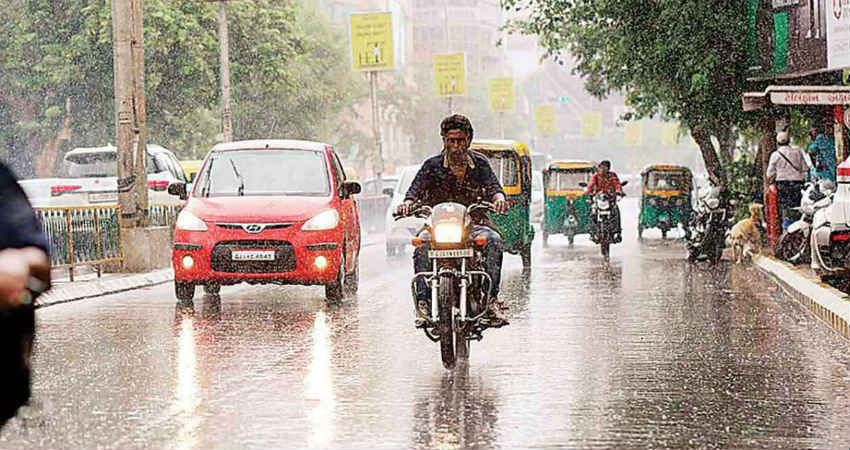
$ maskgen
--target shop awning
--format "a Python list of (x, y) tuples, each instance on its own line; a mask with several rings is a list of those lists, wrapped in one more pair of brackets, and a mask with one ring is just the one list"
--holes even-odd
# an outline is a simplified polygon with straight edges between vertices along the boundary
[(748, 92), (743, 94), (742, 103), (744, 111), (750, 111), (759, 109), (770, 103), (774, 105), (850, 105), (850, 86), (786, 86), (779, 85), (767, 87), (764, 92)]

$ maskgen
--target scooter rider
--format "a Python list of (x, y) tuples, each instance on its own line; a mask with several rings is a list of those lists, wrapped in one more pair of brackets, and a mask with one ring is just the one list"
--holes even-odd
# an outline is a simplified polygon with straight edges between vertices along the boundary
[[(441, 134), (443, 142), (443, 149), (440, 154), (431, 157), (426, 160), (413, 180), (404, 200), (397, 208), (398, 215), (407, 215), (415, 202), (420, 201), (429, 207), (444, 202), (455, 202), (467, 206), (485, 198), (493, 203), (497, 213), (502, 214), (507, 211), (507, 204), (503, 190), (486, 157), (469, 149), (473, 136), (473, 129), (468, 118), (462, 115), (456, 114), (445, 118), (441, 124)], [(503, 251), (501, 237), (487, 214), (482, 211), (473, 213), (471, 237), (486, 236), (484, 269), (492, 280), (491, 307), (488, 317), (491, 326), (500, 326), (508, 324), (497, 310), (506, 308), (498, 299)], [(430, 239), (423, 231), (424, 244), (416, 248), (413, 258), (415, 272), (424, 272), (430, 269), (428, 254)], [(421, 313), (426, 316), (430, 305), (430, 293), (421, 277), (416, 282), (416, 300)]]
[[(600, 193), (606, 194), (613, 193), (623, 196), (625, 196), (618, 177), (615, 173), (610, 170), (611, 164), (609, 160), (602, 160), (597, 167), (597, 171), (591, 178), (586, 188), (585, 195), (594, 195)], [(618, 243), (622, 240), (621, 234), (622, 230), (619, 207), (614, 203), (613, 208), (618, 230), (614, 237), (613, 242)], [(591, 236), (596, 243), (597, 238), (594, 232)]]

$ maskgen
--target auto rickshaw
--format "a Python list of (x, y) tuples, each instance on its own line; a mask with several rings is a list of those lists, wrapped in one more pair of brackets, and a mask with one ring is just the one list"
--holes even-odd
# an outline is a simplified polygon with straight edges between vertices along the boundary
[(596, 163), (588, 161), (561, 161), (552, 163), (543, 171), (544, 189), (544, 215), (541, 228), (543, 232), (543, 246), (547, 248), (549, 234), (564, 234), (572, 246), (576, 234), (589, 234), (591, 225), (591, 205), (588, 197), (584, 195), (585, 190), (579, 183), (587, 184), (596, 170)]
[(470, 146), (471, 150), (481, 153), (488, 157), (490, 163), (504, 190), (509, 207), (505, 215), (490, 214), (493, 221), (498, 228), (502, 238), (504, 251), (513, 254), (519, 254), (522, 258), (523, 267), (528, 269), (531, 265), (531, 247), (534, 234), (534, 230), (530, 222), (531, 184), (531, 162), (529, 149), (526, 144), (513, 140), (473, 140)]
[(686, 238), (691, 234), (688, 225), (692, 212), (691, 196), (693, 185), (692, 173), (688, 167), (674, 165), (652, 165), (645, 168), (641, 174), (642, 180), (642, 191), (638, 224), (638, 237), (642, 239), (642, 233), (645, 229), (658, 228), (662, 231), (662, 238), (666, 238), (667, 232), (681, 224)]

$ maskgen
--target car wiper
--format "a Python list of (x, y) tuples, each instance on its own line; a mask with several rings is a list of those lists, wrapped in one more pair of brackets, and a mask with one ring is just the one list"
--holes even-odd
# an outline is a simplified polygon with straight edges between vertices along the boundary
[(238, 195), (240, 196), (244, 196), (244, 180), (242, 176), (240, 174), (235, 164), (232, 159), (228, 159), (232, 167), (234, 172), (239, 180), (240, 184), (238, 191)]

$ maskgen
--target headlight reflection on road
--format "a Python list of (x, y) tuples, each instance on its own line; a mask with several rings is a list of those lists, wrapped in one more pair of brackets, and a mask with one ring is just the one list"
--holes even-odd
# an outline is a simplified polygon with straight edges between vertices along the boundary
[(326, 316), (323, 311), (318, 311), (314, 323), (312, 338), (312, 360), (306, 382), (306, 400), (315, 404), (310, 416), (312, 427), (312, 433), (308, 440), (311, 447), (325, 448), (331, 443), (333, 435), (333, 414), (335, 407), (335, 397), (331, 375), (331, 353), (330, 330), (328, 326)]
[(198, 430), (201, 420), (197, 410), (201, 400), (197, 382), (195, 327), (194, 318), (186, 317), (181, 321), (178, 342), (177, 367), (177, 383), (175, 396), (176, 400), (177, 420), (179, 424), (179, 428), (176, 438), (176, 449), (187, 449), (196, 448), (198, 443)]

